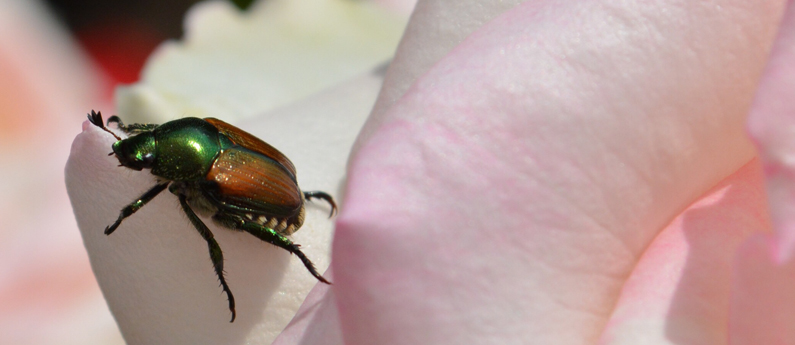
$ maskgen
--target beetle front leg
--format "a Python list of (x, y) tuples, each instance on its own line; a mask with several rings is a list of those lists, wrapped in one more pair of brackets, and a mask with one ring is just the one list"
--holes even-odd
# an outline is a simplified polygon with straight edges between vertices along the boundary
[(260, 224), (236, 215), (225, 213), (218, 213), (212, 217), (219, 223), (232, 228), (245, 231), (264, 241), (280, 247), (297, 256), (313, 276), (320, 281), (330, 285), (331, 283), (319, 274), (313, 264), (300, 249), (300, 245), (293, 243), (291, 240), (272, 229), (265, 227)]
[(124, 132), (129, 135), (133, 135), (154, 130), (160, 124), (144, 124), (134, 123), (129, 125), (125, 125), (122, 121), (120, 117), (114, 115), (109, 117), (107, 121), (107, 126), (114, 122), (118, 128)]
[(207, 242), (211, 259), (215, 272), (219, 279), (223, 290), (228, 295), (229, 308), (232, 313), (232, 317), (230, 323), (234, 321), (236, 317), (235, 305), (235, 301), (230, 289), (225, 281), (223, 269), (223, 256), (222, 251), (214, 236), (207, 226), (202, 222), (189, 206), (186, 196), (180, 194), (178, 196), (181, 206), (191, 222), (205, 240)]
[(169, 182), (156, 185), (146, 192), (139, 198), (135, 201), (128, 205), (122, 209), (118, 218), (112, 225), (106, 227), (104, 234), (109, 235), (121, 224), (122, 220), (130, 216), (154, 198), (168, 186)]

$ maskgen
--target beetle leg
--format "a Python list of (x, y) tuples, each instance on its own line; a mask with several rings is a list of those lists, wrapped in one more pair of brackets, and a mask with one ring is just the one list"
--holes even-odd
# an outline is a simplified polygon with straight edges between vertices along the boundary
[(337, 206), (332, 197), (328, 194), (324, 192), (320, 191), (309, 191), (304, 193), (304, 197), (308, 200), (315, 198), (322, 199), (328, 202), (332, 207), (329, 218), (333, 217), (337, 212)]
[(144, 124), (134, 123), (129, 125), (125, 125), (122, 121), (120, 117), (114, 115), (109, 117), (107, 121), (107, 126), (114, 122), (118, 128), (123, 131), (127, 134), (132, 134), (132, 135), (150, 131), (154, 129), (160, 125), (156, 124)]
[(154, 198), (168, 186), (169, 182), (158, 184), (149, 190), (136, 200), (122, 209), (118, 218), (112, 225), (106, 227), (104, 233), (109, 236), (120, 224), (122, 220), (130, 216)]
[(190, 207), (187, 201), (187, 196), (179, 194), (178, 197), (181, 205), (184, 211), (191, 222), (208, 244), (210, 256), (215, 271), (221, 284), (223, 291), (227, 294), (228, 298), (229, 308), (232, 313), (232, 317), (230, 323), (234, 321), (236, 317), (235, 305), (235, 301), (230, 289), (225, 281), (223, 269), (223, 256), (222, 251), (214, 236), (207, 226), (202, 222)]
[(212, 217), (219, 223), (232, 228), (245, 231), (264, 241), (280, 247), (297, 256), (313, 276), (320, 281), (327, 284), (332, 284), (319, 274), (313, 264), (300, 249), (300, 245), (293, 243), (291, 240), (272, 229), (266, 227), (254, 221), (248, 220), (240, 216), (227, 213), (218, 213)]
[(136, 123), (128, 125), (119, 128), (129, 135), (141, 134), (139, 133), (148, 132), (153, 130), (160, 125), (156, 124), (141, 124)]

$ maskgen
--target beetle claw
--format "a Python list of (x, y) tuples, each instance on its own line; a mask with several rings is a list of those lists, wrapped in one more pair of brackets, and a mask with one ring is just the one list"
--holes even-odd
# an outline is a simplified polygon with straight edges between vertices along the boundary
[[(109, 133), (115, 138), (119, 141), (122, 139), (117, 135), (108, 129), (103, 122), (101, 112), (95, 112), (93, 109), (89, 115), (88, 113), (88, 119), (91, 123)], [(111, 118), (115, 117), (117, 116), (113, 116)]]
[(327, 193), (320, 191), (309, 191), (304, 193), (305, 199), (311, 200), (312, 198), (316, 198), (324, 200), (331, 205), (331, 209), (329, 217), (330, 218), (334, 217), (338, 210), (337, 206), (332, 197)]

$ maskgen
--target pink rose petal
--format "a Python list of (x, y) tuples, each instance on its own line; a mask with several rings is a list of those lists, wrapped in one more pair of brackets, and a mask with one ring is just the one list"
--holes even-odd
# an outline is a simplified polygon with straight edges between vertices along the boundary
[(481, 1), (477, 0), (435, 0), (433, 1), (418, 1), (404, 35), (387, 72), (384, 85), (373, 109), (373, 117), (360, 135), (359, 142), (365, 140), (377, 126), (381, 117), (406, 91), (414, 82), (470, 34), (495, 17), (526, 0)]
[(775, 256), (780, 250), (780, 242), (775, 237), (760, 235), (747, 240), (740, 249), (735, 262), (736, 266), (733, 278), (730, 323), (730, 343), (734, 345), (773, 344), (791, 344), (795, 343), (795, 284), (795, 261), (791, 260), (782, 261)]
[(348, 190), (333, 246), (335, 290), (346, 344), (593, 343), (601, 336), (627, 279), (653, 238), (687, 206), (751, 160), (755, 152), (743, 133), (744, 116), (773, 37), (781, 3), (749, 4), (740, 0), (715, 3), (689, 2), (536, 2), (520, 5), (474, 33), (421, 78), (391, 109), (351, 162)]
[(600, 344), (727, 344), (730, 291), (733, 259), (740, 244), (752, 234), (770, 232), (770, 225), (760, 161), (753, 160), (684, 211), (660, 233), (646, 250), (624, 286), (610, 321), (600, 340)]
[(763, 163), (770, 202), (770, 209), (775, 235), (756, 236), (745, 243), (738, 253), (733, 283), (730, 325), (732, 344), (795, 344), (795, 254), (795, 134), (795, 106), (792, 101), (795, 91), (795, 9), (790, 2), (780, 28), (779, 33), (757, 93), (756, 99), (748, 120), (748, 128), (756, 143)]
[(780, 255), (792, 256), (790, 252), (795, 246), (795, 205), (793, 196), (795, 192), (795, 117), (795, 104), (790, 100), (795, 91), (795, 66), (792, 62), (795, 57), (795, 8), (789, 6), (781, 26), (777, 42), (768, 62), (764, 75), (758, 89), (754, 105), (748, 120), (748, 129), (757, 144), (765, 168), (774, 224), (778, 235), (785, 241), (780, 249), (785, 251)]

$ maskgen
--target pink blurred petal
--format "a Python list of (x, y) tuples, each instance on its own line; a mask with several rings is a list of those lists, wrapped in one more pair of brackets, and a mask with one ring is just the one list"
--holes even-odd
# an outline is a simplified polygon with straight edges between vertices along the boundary
[(778, 36), (759, 87), (755, 101), (748, 120), (748, 129), (757, 144), (764, 168), (771, 215), (775, 235), (765, 236), (756, 236), (745, 243), (738, 253), (733, 284), (730, 324), (732, 344), (795, 344), (795, 259), (793, 255), (795, 248), (795, 135), (795, 107), (792, 101), (795, 88), (795, 10), (790, 1), (780, 28)]
[(659, 234), (645, 251), (623, 288), (614, 312), (601, 339), (600, 344), (726, 344), (728, 339), (728, 322), (732, 264), (737, 249), (751, 234), (769, 232), (770, 226), (760, 161), (753, 160), (685, 210)]
[[(273, 345), (292, 344), (317, 344), (332, 345), (343, 344), (337, 309), (333, 290), (330, 285), (317, 284), (309, 293), (295, 316), (285, 329), (274, 342)], [(332, 270), (328, 269), (323, 275), (328, 279), (334, 281)]]
[(90, 64), (66, 31), (40, 1), (0, 1), (0, 158), (0, 253), (0, 344), (50, 344), (121, 343), (121, 337), (95, 282), (70, 209), (63, 181), (63, 170), (71, 138), (70, 127), (83, 120), (85, 111), (109, 101), (101, 99), (100, 93), (103, 76)]
[(607, 323), (626, 279), (659, 231), (692, 202), (753, 159), (754, 152), (743, 131), (743, 121), (774, 34), (781, 3), (750, 4), (737, 0), (718, 4), (695, 2), (534, 2), (520, 5), (478, 30), (431, 69), (388, 112), (352, 161), (345, 203), (338, 225), (333, 250), (336, 296), (346, 344), (376, 344), (547, 343), (575, 344), (596, 342)]

